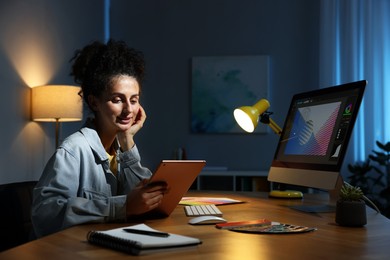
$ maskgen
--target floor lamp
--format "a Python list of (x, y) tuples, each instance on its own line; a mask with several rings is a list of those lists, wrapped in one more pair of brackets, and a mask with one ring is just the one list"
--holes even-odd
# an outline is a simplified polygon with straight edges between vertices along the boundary
[(31, 102), (32, 106), (32, 120), (40, 122), (56, 122), (55, 133), (56, 149), (59, 144), (59, 135), (60, 123), (62, 122), (81, 121), (83, 116), (82, 111), (82, 97), (79, 95), (81, 88), (76, 86), (60, 85), (46, 85), (32, 88)]

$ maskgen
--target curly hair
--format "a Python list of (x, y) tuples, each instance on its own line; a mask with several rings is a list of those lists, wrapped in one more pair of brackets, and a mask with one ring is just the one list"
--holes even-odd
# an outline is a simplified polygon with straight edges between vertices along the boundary
[(81, 85), (82, 92), (81, 94), (86, 104), (88, 104), (88, 96), (91, 95), (98, 97), (105, 91), (110, 88), (114, 78), (120, 75), (127, 75), (135, 78), (140, 86), (143, 80), (145, 72), (145, 63), (143, 53), (129, 47), (122, 41), (116, 41), (111, 39), (106, 44), (96, 41), (75, 52), (74, 56), (70, 61), (74, 61), (70, 75), (73, 76), (76, 83)]

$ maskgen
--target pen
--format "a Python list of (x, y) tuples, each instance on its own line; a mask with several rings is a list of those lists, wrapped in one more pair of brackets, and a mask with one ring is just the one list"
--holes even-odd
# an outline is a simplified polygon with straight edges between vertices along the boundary
[(163, 237), (167, 237), (171, 234), (168, 233), (155, 231), (137, 230), (139, 229), (124, 228), (123, 230), (130, 233), (146, 235), (150, 236)]

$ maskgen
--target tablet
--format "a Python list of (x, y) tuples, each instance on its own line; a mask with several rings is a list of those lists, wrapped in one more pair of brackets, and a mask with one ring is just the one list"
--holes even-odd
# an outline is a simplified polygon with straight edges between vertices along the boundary
[(150, 179), (150, 182), (160, 182), (162, 181), (167, 183), (167, 192), (158, 208), (152, 211), (156, 212), (164, 216), (169, 216), (189, 189), (199, 174), (202, 170), (206, 163), (206, 160), (163, 160), (159, 165), (154, 173)]

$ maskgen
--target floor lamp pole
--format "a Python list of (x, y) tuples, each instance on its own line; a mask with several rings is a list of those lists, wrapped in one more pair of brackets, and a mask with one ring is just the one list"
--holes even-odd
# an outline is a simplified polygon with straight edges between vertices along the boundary
[(55, 140), (56, 148), (58, 148), (59, 142), (59, 131), (60, 125), (59, 118), (56, 118), (55, 134)]

